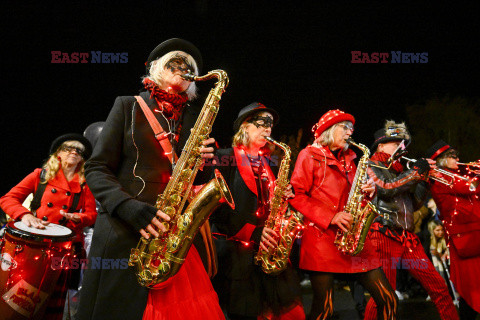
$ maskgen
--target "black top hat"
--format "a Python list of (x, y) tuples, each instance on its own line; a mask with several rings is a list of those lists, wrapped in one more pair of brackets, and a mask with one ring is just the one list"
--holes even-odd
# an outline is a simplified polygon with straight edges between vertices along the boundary
[(57, 137), (52, 143), (50, 149), (50, 154), (51, 154), (55, 153), (62, 144), (67, 141), (77, 141), (81, 143), (85, 148), (85, 149), (84, 153), (82, 157), (86, 160), (91, 156), (92, 152), (92, 146), (88, 139), (79, 134), (74, 133), (70, 133)]
[(233, 128), (235, 133), (238, 131), (242, 123), (249, 117), (259, 112), (268, 112), (272, 114), (273, 118), (273, 124), (275, 125), (279, 122), (279, 118), (278, 114), (274, 109), (268, 108), (264, 105), (258, 102), (253, 102), (240, 110), (240, 111), (237, 118), (234, 123)]
[(151, 62), (161, 57), (169, 52), (174, 51), (182, 51), (192, 56), (195, 61), (200, 72), (203, 66), (203, 62), (201, 54), (198, 48), (194, 45), (188, 41), (181, 39), (177, 38), (173, 38), (163, 42), (156, 47), (150, 54), (146, 63), (147, 72), (149, 71)]
[(377, 130), (374, 134), (374, 142), (371, 147), (371, 151), (375, 151), (379, 143), (383, 143), (405, 140), (405, 146), (409, 145), (411, 141), (410, 135), (404, 123), (396, 123), (393, 121), (386, 121), (384, 128)]
[(442, 140), (438, 140), (438, 141), (434, 143), (431, 147), (427, 149), (426, 153), (426, 157), (431, 159), (434, 160), (442, 154), (447, 151), (453, 149), (452, 147)]

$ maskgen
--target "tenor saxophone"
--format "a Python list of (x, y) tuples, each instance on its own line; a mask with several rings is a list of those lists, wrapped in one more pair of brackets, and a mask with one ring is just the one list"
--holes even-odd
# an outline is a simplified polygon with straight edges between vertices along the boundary
[(136, 248), (132, 249), (129, 261), (129, 265), (134, 267), (137, 278), (141, 285), (153, 289), (158, 284), (163, 282), (177, 273), (182, 265), (196, 234), (212, 212), (221, 203), (227, 202), (234, 209), (234, 202), (229, 189), (224, 179), (218, 170), (215, 171), (215, 178), (205, 185), (186, 206), (195, 177), (202, 163), (200, 149), (204, 140), (208, 138), (218, 111), (220, 98), (228, 84), (228, 76), (224, 70), (213, 70), (202, 76), (187, 74), (181, 76), (189, 81), (202, 81), (217, 78), (215, 86), (210, 91), (177, 163), (170, 179), (163, 193), (159, 194), (155, 206), (170, 217), (170, 221), (163, 223), (167, 230), (157, 238), (152, 237), (148, 239), (141, 237)]
[(255, 263), (261, 266), (263, 271), (268, 274), (278, 274), (284, 270), (288, 264), (288, 260), (294, 241), (300, 234), (304, 227), (302, 221), (302, 215), (293, 209), (288, 208), (288, 203), (284, 196), (289, 183), (288, 175), (290, 166), (291, 154), (290, 148), (286, 144), (276, 141), (269, 137), (265, 137), (267, 141), (279, 147), (285, 153), (280, 165), (278, 175), (272, 197), (270, 201), (270, 212), (264, 226), (272, 229), (279, 235), (278, 244), (275, 249), (270, 248), (267, 252), (260, 247), (255, 257)]
[(362, 250), (371, 225), (376, 217), (378, 216), (378, 212), (375, 206), (371, 202), (366, 200), (361, 188), (367, 178), (367, 172), (368, 162), (370, 155), (369, 149), (364, 144), (356, 143), (350, 138), (346, 141), (350, 144), (355, 146), (363, 151), (363, 155), (359, 161), (354, 179), (344, 211), (350, 213), (353, 218), (353, 221), (350, 228), (345, 232), (341, 230), (338, 230), (334, 243), (341, 252), (351, 255), (358, 255)]

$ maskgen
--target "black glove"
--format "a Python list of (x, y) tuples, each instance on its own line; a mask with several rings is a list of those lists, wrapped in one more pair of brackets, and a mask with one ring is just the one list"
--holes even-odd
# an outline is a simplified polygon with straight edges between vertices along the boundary
[(413, 165), (412, 169), (417, 171), (420, 175), (422, 175), (430, 170), (430, 166), (428, 162), (425, 158), (420, 158), (422, 159), (418, 159)]
[(152, 219), (156, 216), (156, 212), (158, 211), (155, 207), (151, 206), (146, 203), (132, 199), (130, 199), (120, 204), (115, 210), (115, 212), (119, 217), (127, 222), (137, 230), (144, 229), (151, 223)]

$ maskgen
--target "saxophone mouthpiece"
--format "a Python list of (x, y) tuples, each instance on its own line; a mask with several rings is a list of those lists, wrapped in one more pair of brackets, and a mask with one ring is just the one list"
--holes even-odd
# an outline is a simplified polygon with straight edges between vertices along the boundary
[(270, 137), (268, 136), (263, 137), (266, 139), (264, 140), (268, 140), (266, 141), (273, 143), (274, 140)]
[(353, 143), (354, 142), (352, 138), (347, 138), (345, 141), (348, 143)]
[(182, 78), (188, 81), (193, 82), (195, 81), (195, 76), (196, 78), (195, 74), (189, 72), (180, 76), (182, 77)]

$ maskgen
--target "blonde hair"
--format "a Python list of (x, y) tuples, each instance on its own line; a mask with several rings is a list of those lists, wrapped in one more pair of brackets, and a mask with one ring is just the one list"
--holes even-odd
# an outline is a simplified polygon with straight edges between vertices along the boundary
[[(353, 125), (352, 122), (348, 121), (343, 121), (333, 125), (324, 131), (318, 138), (314, 140), (314, 144), (323, 146), (327, 146), (331, 148), (334, 142), (334, 133), (335, 129), (339, 126), (346, 125)], [(346, 144), (343, 150), (343, 152), (347, 150), (349, 145), (347, 144)]]
[(246, 130), (246, 129), (249, 124), (250, 123), (244, 122), (240, 125), (240, 127), (236, 134), (233, 136), (232, 147), (248, 146), (250, 142), (250, 139)]
[[(244, 121), (240, 126), (239, 130), (235, 134), (233, 137), (232, 142), (232, 147), (237, 147), (248, 146), (250, 143), (250, 138), (247, 132), (247, 129), (248, 125), (254, 125), (252, 124)], [(275, 148), (272, 144), (267, 143), (264, 147), (261, 148), (261, 151), (265, 154), (271, 154)]]
[[(41, 181), (42, 184), (45, 184), (56, 176), (61, 167), (61, 163), (59, 159), (58, 154), (61, 150), (64, 145), (68, 144), (73, 147), (85, 149), (84, 145), (78, 141), (74, 140), (70, 140), (62, 143), (62, 145), (52, 154), (51, 154), (49, 158), (45, 163), (42, 168), (46, 170), (45, 178), (44, 181)], [(85, 181), (84, 170), (84, 165), (85, 161), (82, 157), (82, 159), (77, 166), (76, 172), (79, 176), (79, 182), (82, 183)]]
[[(195, 75), (198, 75), (199, 71), (196, 62), (193, 57), (186, 53), (182, 51), (171, 51), (151, 63), (148, 75), (143, 77), (143, 79), (147, 78), (159, 85), (163, 85), (163, 76), (165, 71), (165, 67), (168, 61), (180, 53), (186, 55), (187, 61), (194, 69)], [(197, 97), (197, 88), (195, 82), (191, 82), (191, 83), (185, 93), (190, 101)]]
[[(430, 246), (431, 248), (435, 248), (439, 253), (443, 254), (447, 249), (446, 240), (445, 241), (445, 236), (440, 239), (437, 239), (434, 233), (434, 229), (439, 226), (443, 228), (443, 223), (439, 221), (435, 220), (434, 220), (430, 222), (429, 228), (431, 233), (430, 242)], [(444, 231), (445, 233), (445, 228)]]

